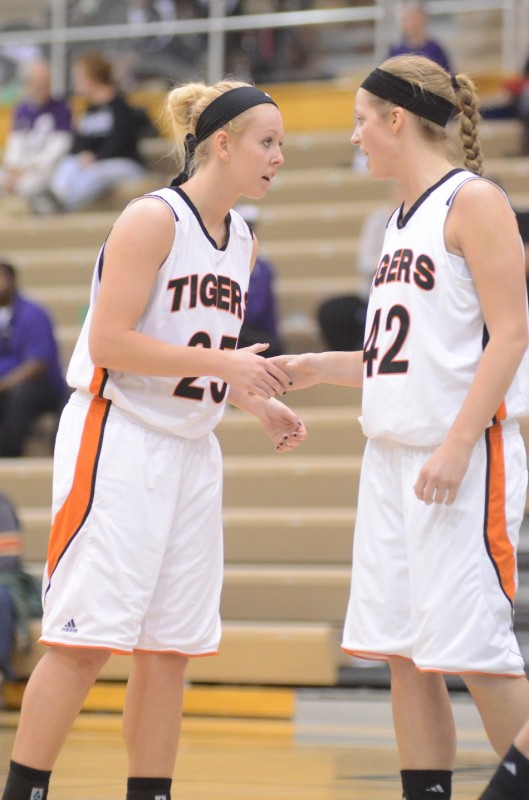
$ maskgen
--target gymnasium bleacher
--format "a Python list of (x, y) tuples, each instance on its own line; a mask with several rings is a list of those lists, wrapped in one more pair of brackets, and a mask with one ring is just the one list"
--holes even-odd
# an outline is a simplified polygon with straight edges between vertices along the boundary
[[(297, 685), (331, 686), (355, 679), (351, 660), (339, 651), (340, 633), (347, 602), (357, 484), (364, 442), (357, 419), (360, 394), (353, 390), (324, 386), (287, 395), (286, 401), (299, 411), (309, 428), (310, 440), (294, 453), (278, 456), (254, 419), (229, 408), (218, 432), (225, 458), (225, 503), (226, 573), (222, 604), (224, 632), (220, 656), (191, 661), (187, 679), (194, 684)], [(284, 150), (286, 163), (262, 206), (258, 233), (262, 250), (277, 266), (280, 314), (288, 347), (293, 351), (323, 348), (314, 322), (317, 305), (326, 297), (355, 290), (355, 258), (360, 227), (367, 213), (388, 197), (388, 187), (352, 169), (353, 148), (350, 144), (354, 82), (336, 87), (306, 86), (277, 87), (288, 133)], [(130, 197), (171, 177), (167, 142), (160, 138), (143, 142), (153, 173), (141, 185), (125, 186), (104, 198), (97, 208), (74, 214), (50, 217), (0, 216), (0, 249), (19, 269), (23, 290), (47, 305), (55, 318), (64, 364), (68, 361), (85, 311), (95, 256), (118, 213)], [(0, 489), (10, 495), (20, 513), (24, 529), (25, 562), (34, 573), (43, 568), (49, 527), (52, 461), (48, 454), (50, 429), (40, 425), (24, 459), (0, 461)], [(519, 132), (516, 121), (484, 122), (482, 131), (487, 173), (501, 179), (516, 208), (529, 207), (529, 159), (515, 158)], [(523, 542), (520, 601), (521, 639), (529, 643), (529, 545)], [(101, 676), (102, 681), (124, 681), (129, 659), (114, 655)], [(18, 654), (17, 665), (22, 678), (27, 677), (42, 649), (35, 643), (29, 655)], [(326, 104), (317, 118), (327, 120), (327, 128), (315, 128), (314, 106), (318, 102)], [(12, 703), (18, 703), (18, 692), (7, 693)], [(362, 680), (368, 680), (369, 670), (362, 669)], [(312, 103), (311, 113), (299, 109)]]

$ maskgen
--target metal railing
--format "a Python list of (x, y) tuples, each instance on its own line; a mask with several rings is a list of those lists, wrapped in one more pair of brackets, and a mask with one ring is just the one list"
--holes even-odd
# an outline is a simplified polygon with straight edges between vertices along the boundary
[[(149, 22), (139, 25), (131, 23), (69, 27), (67, 23), (68, 0), (50, 0), (50, 25), (47, 29), (0, 32), (0, 45), (28, 44), (49, 46), (55, 89), (62, 92), (66, 87), (67, 59), (67, 46), (77, 43), (108, 42), (164, 35), (178, 37), (193, 34), (205, 34), (208, 40), (206, 77), (209, 82), (215, 82), (225, 74), (226, 34), (231, 32), (268, 29), (297, 28), (304, 26), (340, 25), (352, 23), (372, 23), (374, 28), (372, 51), (372, 63), (382, 60), (395, 33), (395, 15), (401, 4), (401, 0), (375, 0), (374, 5), (326, 9), (226, 16), (226, 0), (210, 0), (208, 17), (161, 22)], [(529, 0), (428, 0), (425, 5), (432, 18), (438, 15), (463, 15), (474, 12), (496, 11), (501, 14), (501, 54), (497, 69), (512, 73), (521, 67), (529, 49)]]

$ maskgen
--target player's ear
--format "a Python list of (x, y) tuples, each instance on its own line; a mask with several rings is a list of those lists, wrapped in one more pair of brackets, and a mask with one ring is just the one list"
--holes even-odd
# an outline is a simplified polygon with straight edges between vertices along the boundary
[(405, 113), (403, 108), (399, 106), (396, 106), (391, 109), (390, 114), (391, 127), (393, 132), (395, 133), (399, 132), (402, 126), (404, 119), (404, 115)]
[(219, 157), (223, 160), (228, 160), (230, 156), (230, 138), (228, 133), (223, 130), (219, 130), (216, 134), (214, 142), (215, 149)]

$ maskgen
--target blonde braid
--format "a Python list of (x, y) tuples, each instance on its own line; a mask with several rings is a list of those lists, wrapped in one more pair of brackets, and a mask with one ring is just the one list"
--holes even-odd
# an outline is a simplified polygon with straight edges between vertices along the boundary
[(459, 74), (453, 79), (452, 83), (456, 96), (458, 106), (461, 110), (460, 121), (460, 137), (463, 144), (464, 154), (464, 165), (466, 169), (480, 176), (483, 174), (483, 158), (481, 148), (481, 143), (478, 136), (478, 126), (480, 118), (477, 93), (473, 82), (466, 74)]

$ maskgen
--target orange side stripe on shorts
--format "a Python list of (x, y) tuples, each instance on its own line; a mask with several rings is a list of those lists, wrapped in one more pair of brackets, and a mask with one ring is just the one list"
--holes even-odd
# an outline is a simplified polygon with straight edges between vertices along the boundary
[(51, 577), (60, 559), (85, 520), (91, 506), (95, 477), (104, 428), (110, 407), (111, 401), (98, 397), (93, 397), (88, 410), (83, 431), (71, 489), (64, 503), (55, 516), (51, 529), (47, 558), (48, 566), (48, 579)]
[(486, 431), (489, 467), (486, 504), (485, 529), (484, 533), (487, 549), (495, 567), (503, 591), (512, 604), (514, 600), (516, 588), (515, 578), (516, 574), (516, 560), (513, 546), (508, 536), (505, 509), (505, 464), (503, 432), (500, 424), (496, 423)]

